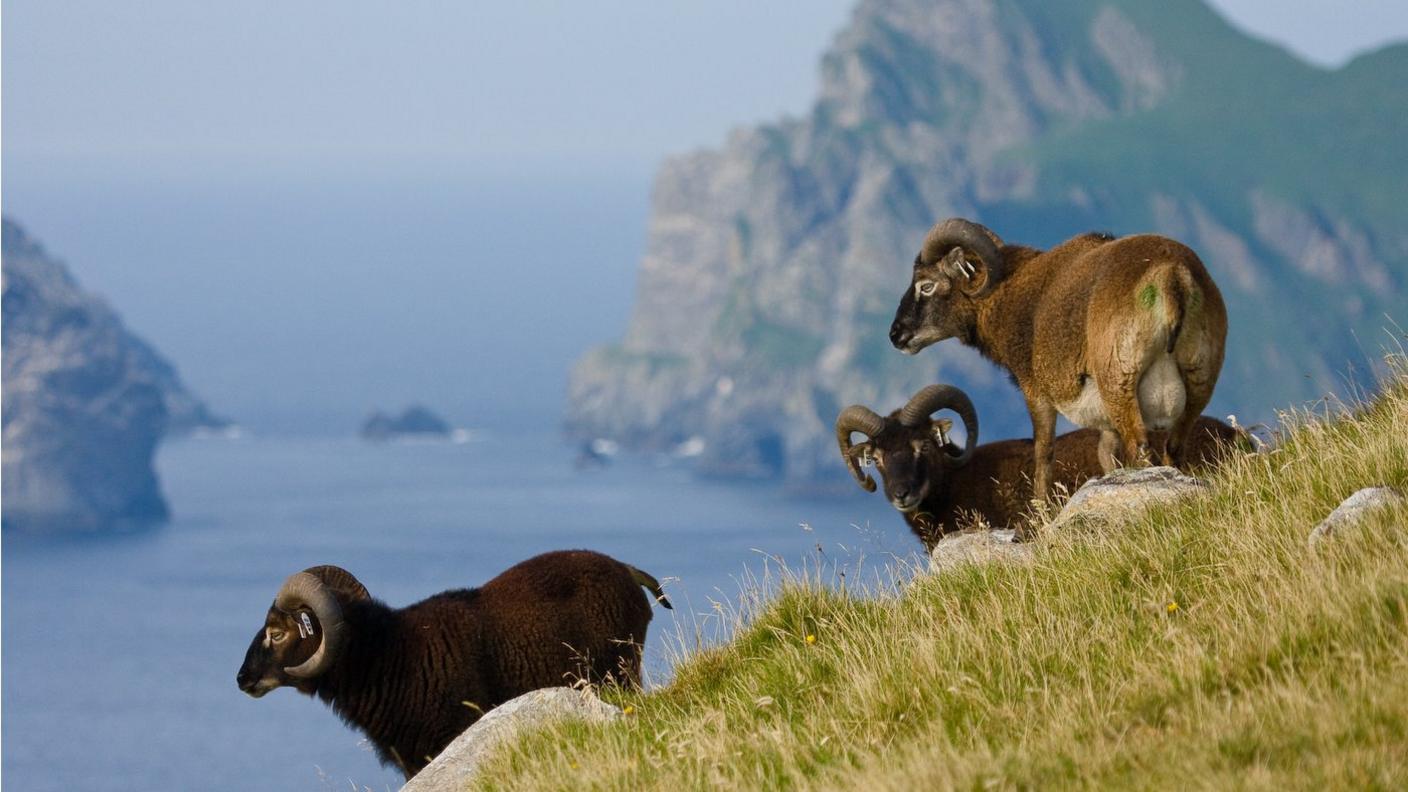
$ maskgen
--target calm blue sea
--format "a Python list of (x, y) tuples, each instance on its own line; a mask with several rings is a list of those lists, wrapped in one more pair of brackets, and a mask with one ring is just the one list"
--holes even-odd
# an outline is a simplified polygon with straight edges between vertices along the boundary
[(657, 610), (646, 653), (647, 681), (657, 685), (668, 678), (668, 640), (714, 633), (719, 621), (689, 619), (713, 611), (711, 600), (735, 599), (746, 568), (760, 574), (772, 553), (796, 568), (822, 560), (845, 569), (850, 580), (915, 552), (917, 544), (878, 496), (794, 499), (769, 486), (700, 482), (680, 466), (649, 459), (624, 460), (604, 470), (578, 472), (571, 451), (549, 433), (512, 441), (487, 430), (466, 444), (370, 444), (351, 438), (188, 440), (168, 444), (159, 455), (159, 470), (175, 515), (171, 524), (141, 534), (66, 540), (3, 537), (3, 783), (13, 790), (222, 790), (397, 789), (399, 777), (379, 766), (367, 745), (320, 703), (284, 689), (256, 702), (236, 690), (234, 673), (280, 581), (294, 570), (330, 562), (351, 569), (377, 597), (399, 606), (446, 588), (479, 584), (516, 561), (553, 548), (595, 548), (639, 566), (664, 579), (677, 611)]

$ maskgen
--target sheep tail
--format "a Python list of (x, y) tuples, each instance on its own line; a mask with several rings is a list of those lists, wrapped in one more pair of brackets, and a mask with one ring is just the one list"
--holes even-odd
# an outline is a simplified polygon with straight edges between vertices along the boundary
[(674, 608), (666, 596), (657, 579), (642, 570), (630, 565), (626, 564), (635, 582), (649, 590), (659, 604), (668, 609)]
[(1139, 292), (1138, 299), (1144, 307), (1155, 310), (1162, 309), (1162, 320), (1167, 331), (1165, 346), (1166, 353), (1172, 354), (1182, 331), (1185, 318), (1190, 308), (1196, 306), (1198, 299), (1197, 287), (1185, 267), (1175, 264), (1170, 264), (1161, 268), (1149, 278)]

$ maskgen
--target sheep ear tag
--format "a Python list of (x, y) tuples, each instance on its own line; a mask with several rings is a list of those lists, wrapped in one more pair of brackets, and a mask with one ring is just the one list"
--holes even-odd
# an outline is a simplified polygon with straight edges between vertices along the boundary
[(307, 612), (301, 612), (298, 626), (300, 634), (300, 638), (304, 638), (316, 634), (309, 615)]
[(933, 422), (932, 431), (935, 439), (940, 446), (948, 444), (949, 440), (949, 434), (953, 426), (952, 420), (944, 419), (939, 419)]

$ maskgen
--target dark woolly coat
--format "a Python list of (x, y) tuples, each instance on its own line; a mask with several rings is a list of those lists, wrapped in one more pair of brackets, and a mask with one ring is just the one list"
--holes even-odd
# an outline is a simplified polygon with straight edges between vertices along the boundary
[[(1017, 528), (1029, 513), (1032, 499), (1033, 443), (1032, 439), (1010, 439), (977, 446), (969, 463), (960, 468), (944, 470), (936, 465), (933, 469), (941, 471), (931, 479), (929, 491), (917, 510), (903, 515), (910, 528), (929, 551), (944, 535), (967, 527), (978, 517), (994, 528)], [(1060, 435), (1054, 439), (1053, 485), (1059, 494), (1069, 495), (1090, 479), (1102, 475), (1103, 471), (1098, 458), (1099, 430), (1083, 429)], [(1218, 420), (1201, 415), (1195, 425), (1188, 450), (1188, 461), (1191, 470), (1207, 469), (1243, 440), (1241, 433)]]
[(365, 732), (384, 763), (395, 764), (410, 778), (487, 710), (533, 689), (571, 684), (580, 679), (639, 685), (641, 648), (652, 613), (637, 569), (599, 553), (578, 550), (546, 553), (515, 565), (479, 588), (446, 591), (399, 610), (356, 591), (338, 592), (350, 636), (343, 654), (326, 674), (301, 684), (299, 689), (323, 699), (349, 724)]

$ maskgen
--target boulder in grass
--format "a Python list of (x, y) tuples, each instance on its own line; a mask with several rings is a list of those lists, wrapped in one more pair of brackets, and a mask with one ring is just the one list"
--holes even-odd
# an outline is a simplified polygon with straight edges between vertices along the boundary
[(570, 719), (592, 722), (609, 721), (623, 716), (620, 709), (601, 700), (589, 691), (565, 687), (556, 687), (532, 691), (517, 697), (489, 711), (448, 745), (434, 760), (403, 786), (401, 792), (460, 792), (467, 789), (487, 758), (498, 748), (515, 739), (525, 730), (540, 727), (559, 720)]
[(1361, 489), (1349, 496), (1312, 530), (1308, 541), (1312, 547), (1356, 525), (1372, 513), (1379, 510), (1408, 502), (1403, 493), (1396, 488), (1385, 486), (1375, 486)]
[(1079, 523), (1108, 523), (1130, 520), (1152, 506), (1172, 503), (1207, 492), (1211, 488), (1205, 481), (1183, 473), (1172, 467), (1159, 466), (1143, 468), (1121, 468), (1089, 481), (1074, 493), (1048, 528), (1057, 529)]
[(930, 552), (930, 571), (937, 573), (953, 569), (968, 564), (1010, 561), (1030, 561), (1033, 546), (1028, 543), (1019, 543), (1014, 530), (976, 530), (950, 534), (942, 538)]

